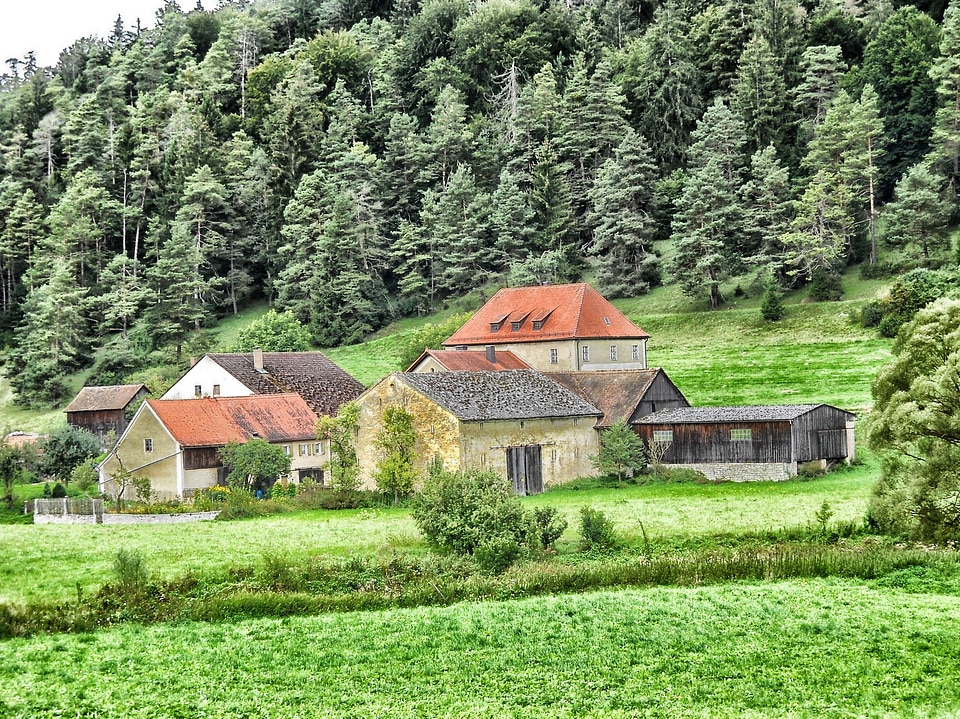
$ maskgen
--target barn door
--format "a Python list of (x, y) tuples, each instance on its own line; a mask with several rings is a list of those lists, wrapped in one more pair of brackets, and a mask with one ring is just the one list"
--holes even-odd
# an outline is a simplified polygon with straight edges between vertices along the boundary
[(541, 453), (541, 445), (525, 445), (527, 446), (511, 447), (506, 448), (507, 462), (507, 475), (512, 484), (516, 494), (521, 495), (542, 493), (543, 489)]

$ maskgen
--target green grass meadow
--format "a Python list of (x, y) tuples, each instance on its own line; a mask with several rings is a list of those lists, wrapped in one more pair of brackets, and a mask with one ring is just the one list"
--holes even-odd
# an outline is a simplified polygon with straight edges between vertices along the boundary
[(954, 717), (960, 709), (960, 598), (917, 594), (840, 579), (614, 591), (501, 602), (464, 603), (454, 606), (209, 624), (129, 626), (91, 634), (46, 636), (0, 643), (0, 715), (14, 719), (57, 717), (226, 717), (303, 718), (528, 717), (536, 719), (586, 717), (765, 717), (836, 719), (851, 717)]

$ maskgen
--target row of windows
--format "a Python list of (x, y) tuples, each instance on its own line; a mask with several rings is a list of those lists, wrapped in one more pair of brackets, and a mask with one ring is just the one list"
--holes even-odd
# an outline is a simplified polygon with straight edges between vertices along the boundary
[[(752, 441), (752, 428), (737, 428), (730, 430), (730, 441)], [(654, 442), (661, 443), (671, 443), (673, 440), (673, 430), (654, 430), (652, 438)]]
[[(220, 384), (213, 384), (211, 396), (216, 397), (220, 396), (221, 392)], [(201, 385), (195, 385), (195, 396), (199, 397), (203, 396), (202, 387)]]
[[(582, 363), (590, 363), (590, 345), (585, 345), (581, 347), (581, 357)], [(639, 344), (633, 344), (631, 348), (632, 352), (632, 361), (641, 361), (641, 352)], [(609, 345), (610, 361), (614, 362), (618, 361), (618, 345)], [(557, 363), (557, 350), (551, 350), (551, 364)]]

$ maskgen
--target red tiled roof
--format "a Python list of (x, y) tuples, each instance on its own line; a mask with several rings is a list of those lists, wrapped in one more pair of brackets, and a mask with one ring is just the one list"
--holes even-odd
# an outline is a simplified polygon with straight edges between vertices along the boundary
[(65, 412), (97, 411), (104, 410), (115, 410), (124, 409), (138, 394), (142, 390), (147, 388), (142, 384), (131, 384), (129, 385), (99, 386), (83, 387), (71, 403), (66, 407)]
[[(445, 347), (512, 343), (564, 339), (645, 338), (650, 336), (627, 318), (587, 283), (510, 288), (501, 289), (469, 320), (453, 335), (444, 342)], [(534, 323), (539, 323), (540, 330), (534, 328)], [(500, 328), (495, 331), (492, 326), (498, 324)]]
[(529, 365), (512, 352), (504, 350), (495, 350), (495, 361), (491, 362), (483, 351), (430, 350), (426, 350), (407, 370), (408, 372), (418, 365), (428, 356), (437, 361), (441, 366), (450, 371), (495, 371), (521, 369), (530, 369)]
[(147, 400), (147, 404), (179, 444), (184, 447), (222, 446), (232, 439), (243, 443), (253, 437), (273, 442), (315, 439), (315, 424), (317, 417), (303, 399), (298, 394), (274, 394), (242, 397), (216, 397), (196, 399)]

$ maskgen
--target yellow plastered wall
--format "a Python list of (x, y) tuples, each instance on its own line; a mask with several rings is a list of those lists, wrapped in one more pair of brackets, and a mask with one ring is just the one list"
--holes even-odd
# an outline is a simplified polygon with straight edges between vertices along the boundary
[[(151, 411), (145, 407), (135, 418), (113, 453), (105, 461), (100, 470), (101, 491), (116, 496), (117, 488), (111, 477), (122, 467), (140, 477), (149, 477), (153, 491), (159, 499), (173, 499), (179, 495), (178, 478), (179, 457), (177, 444)], [(123, 492), (126, 499), (135, 499), (134, 490), (129, 487)], [(146, 439), (152, 439), (153, 452), (145, 451)]]

